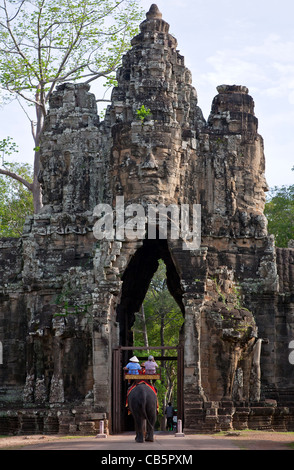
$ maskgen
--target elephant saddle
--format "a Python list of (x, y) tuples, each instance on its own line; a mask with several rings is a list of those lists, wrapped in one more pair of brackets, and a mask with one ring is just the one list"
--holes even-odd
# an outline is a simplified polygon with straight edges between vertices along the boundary
[[(129, 395), (133, 389), (139, 385), (140, 384), (144, 384), (150, 388), (151, 388), (155, 394), (157, 398), (157, 390), (152, 385), (147, 382), (143, 380), (142, 380), (137, 383), (136, 383), (129, 388), (127, 392), (126, 405), (127, 408), (128, 406), (128, 399)], [(158, 399), (157, 401), (157, 411), (159, 410)], [(130, 410), (128, 410), (128, 414), (131, 414)]]

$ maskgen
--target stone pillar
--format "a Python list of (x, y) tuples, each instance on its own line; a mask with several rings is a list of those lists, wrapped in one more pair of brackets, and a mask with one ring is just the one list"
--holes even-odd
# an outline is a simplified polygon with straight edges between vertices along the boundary
[(203, 419), (203, 403), (206, 399), (204, 395), (201, 380), (201, 365), (200, 348), (201, 326), (201, 310), (204, 300), (204, 295), (207, 272), (207, 267), (206, 260), (207, 250), (203, 248), (193, 251), (182, 251), (182, 241), (170, 243), (171, 255), (180, 278), (181, 286), (184, 292), (182, 299), (185, 311), (184, 316), (185, 320), (183, 334), (184, 358), (184, 429), (188, 431), (197, 429), (198, 425)]
[(62, 360), (63, 356), (61, 344), (62, 340), (56, 329), (57, 334), (53, 340), (53, 348), (54, 368), (53, 375), (51, 379), (49, 401), (49, 403), (55, 404), (64, 402), (64, 385), (63, 381)]
[(254, 114), (254, 102), (246, 87), (224, 85), (217, 87), (219, 93), (213, 100), (211, 111), (207, 124), (201, 131), (200, 138), (200, 155), (197, 172), (203, 175), (198, 180), (199, 189), (202, 193), (203, 230), (203, 234), (217, 236), (256, 237), (261, 238), (267, 236), (267, 222), (263, 213), (265, 201), (265, 192), (268, 188), (265, 178), (265, 162), (263, 140), (257, 131), (258, 121)]
[(252, 369), (251, 374), (251, 381), (252, 383), (250, 393), (250, 397), (251, 401), (255, 402), (259, 402), (260, 400), (261, 386), (261, 376), (260, 359), (261, 353), (262, 339), (259, 338), (254, 346), (253, 351)]
[(112, 359), (111, 354), (110, 333), (108, 325), (102, 325), (100, 332), (93, 332), (93, 372), (94, 384), (93, 388), (94, 396), (94, 403), (95, 409), (99, 412), (105, 412), (109, 415), (111, 408), (111, 396), (112, 392), (111, 387), (111, 382), (112, 378), (111, 375), (112, 369), (111, 365)]
[(96, 100), (94, 95), (89, 92), (90, 85), (84, 84), (76, 84), (66, 83), (59, 86), (50, 99), (50, 108), (45, 120), (43, 133), (41, 137), (40, 160), (40, 179), (42, 188), (43, 206), (42, 212), (47, 211), (76, 213), (93, 209), (101, 197), (102, 185), (98, 181), (104, 173), (99, 167), (100, 163), (98, 156), (100, 145), (98, 130), (99, 119), (97, 113)]

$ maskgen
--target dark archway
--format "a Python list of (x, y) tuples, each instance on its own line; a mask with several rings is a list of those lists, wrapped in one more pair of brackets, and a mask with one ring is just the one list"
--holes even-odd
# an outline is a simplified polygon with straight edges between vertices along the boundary
[[(132, 349), (138, 349), (134, 346), (132, 328), (135, 321), (135, 313), (139, 311), (141, 307), (149, 287), (151, 280), (158, 268), (160, 258), (165, 263), (167, 284), (168, 290), (179, 306), (184, 318), (184, 306), (182, 300), (183, 292), (181, 287), (180, 278), (175, 267), (169, 248), (167, 240), (150, 240), (146, 239), (141, 246), (132, 257), (122, 277), (123, 282), (120, 302), (117, 307), (117, 317), (116, 319), (119, 324), (120, 338), (119, 336), (120, 348), (113, 351), (113, 408), (112, 406), (113, 419), (112, 428), (113, 432), (118, 432), (131, 429), (125, 406), (125, 401), (127, 386), (122, 376), (123, 367), (127, 362)], [(181, 347), (175, 347), (177, 354), (174, 359), (178, 361), (178, 371), (179, 403), (183, 403), (183, 351)], [(182, 416), (183, 412), (183, 405), (179, 406)], [(170, 349), (164, 348), (156, 347), (156, 349)]]
[(136, 252), (131, 259), (122, 277), (123, 283), (120, 303), (117, 308), (117, 321), (120, 327), (120, 346), (133, 346), (133, 337), (131, 329), (135, 319), (135, 313), (139, 311), (143, 302), (152, 278), (158, 267), (158, 260), (162, 259), (166, 266), (167, 285), (170, 293), (174, 298), (179, 306), (184, 317), (184, 306), (182, 300), (183, 293), (180, 282), (180, 278), (177, 272), (170, 253), (167, 240), (144, 240), (143, 244)]

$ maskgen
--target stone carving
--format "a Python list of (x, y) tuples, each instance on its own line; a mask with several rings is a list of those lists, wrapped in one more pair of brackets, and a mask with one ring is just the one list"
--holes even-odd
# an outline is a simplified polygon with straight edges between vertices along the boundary
[[(267, 234), (267, 222), (263, 214), (266, 190), (264, 149), (254, 111), (254, 103), (246, 86), (222, 85), (218, 87), (207, 123), (197, 103), (197, 93), (174, 38), (156, 5), (152, 5), (117, 73), (118, 86), (112, 92), (111, 103), (102, 122), (98, 119), (95, 98), (86, 84), (65, 84), (58, 87), (52, 97), (40, 145), (41, 179), (44, 205), (40, 213), (27, 219), (22, 239), (0, 239), (0, 341), (3, 346), (3, 362), (0, 366), (0, 432), (17, 432), (27, 426), (31, 432), (96, 432), (99, 428), (99, 420), (105, 420), (105, 429), (115, 432), (113, 413), (112, 350), (121, 346), (132, 346), (132, 324), (161, 258), (166, 263), (168, 287), (183, 312), (184, 323), (180, 341), (184, 351), (183, 403), (183, 421), (186, 432), (249, 427), (282, 427), (293, 431), (294, 369), (288, 359), (290, 342), (294, 339), (293, 303), (294, 248), (276, 249), (273, 238)], [(115, 209), (116, 196), (124, 196), (125, 203), (200, 204), (202, 209), (202, 242), (199, 250), (183, 251), (181, 240), (96, 240), (93, 234), (95, 205), (108, 203)], [(143, 120), (138, 119), (137, 112), (144, 105), (151, 113)]]

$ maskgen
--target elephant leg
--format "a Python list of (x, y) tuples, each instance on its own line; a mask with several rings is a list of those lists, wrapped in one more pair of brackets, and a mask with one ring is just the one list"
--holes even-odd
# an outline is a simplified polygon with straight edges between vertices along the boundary
[(155, 442), (154, 441), (154, 433), (153, 429), (149, 432), (148, 433), (148, 429), (146, 434), (145, 441)]
[(143, 438), (143, 420), (141, 417), (137, 417), (136, 419), (135, 417), (135, 424), (136, 436), (135, 441), (139, 443), (143, 443), (144, 439)]
[(147, 426), (146, 432), (145, 441), (149, 441), (153, 442), (154, 440), (154, 425), (152, 417), (149, 416), (149, 419), (146, 420), (146, 424)]
[(135, 441), (138, 443), (143, 443), (144, 441), (143, 437), (143, 433), (142, 432), (138, 432), (136, 435)]
[(150, 441), (153, 442), (154, 440), (154, 430), (156, 419), (156, 408), (155, 410), (153, 406), (152, 408), (151, 406), (146, 408), (148, 419), (146, 420), (147, 426), (147, 430), (145, 438), (146, 441)]

